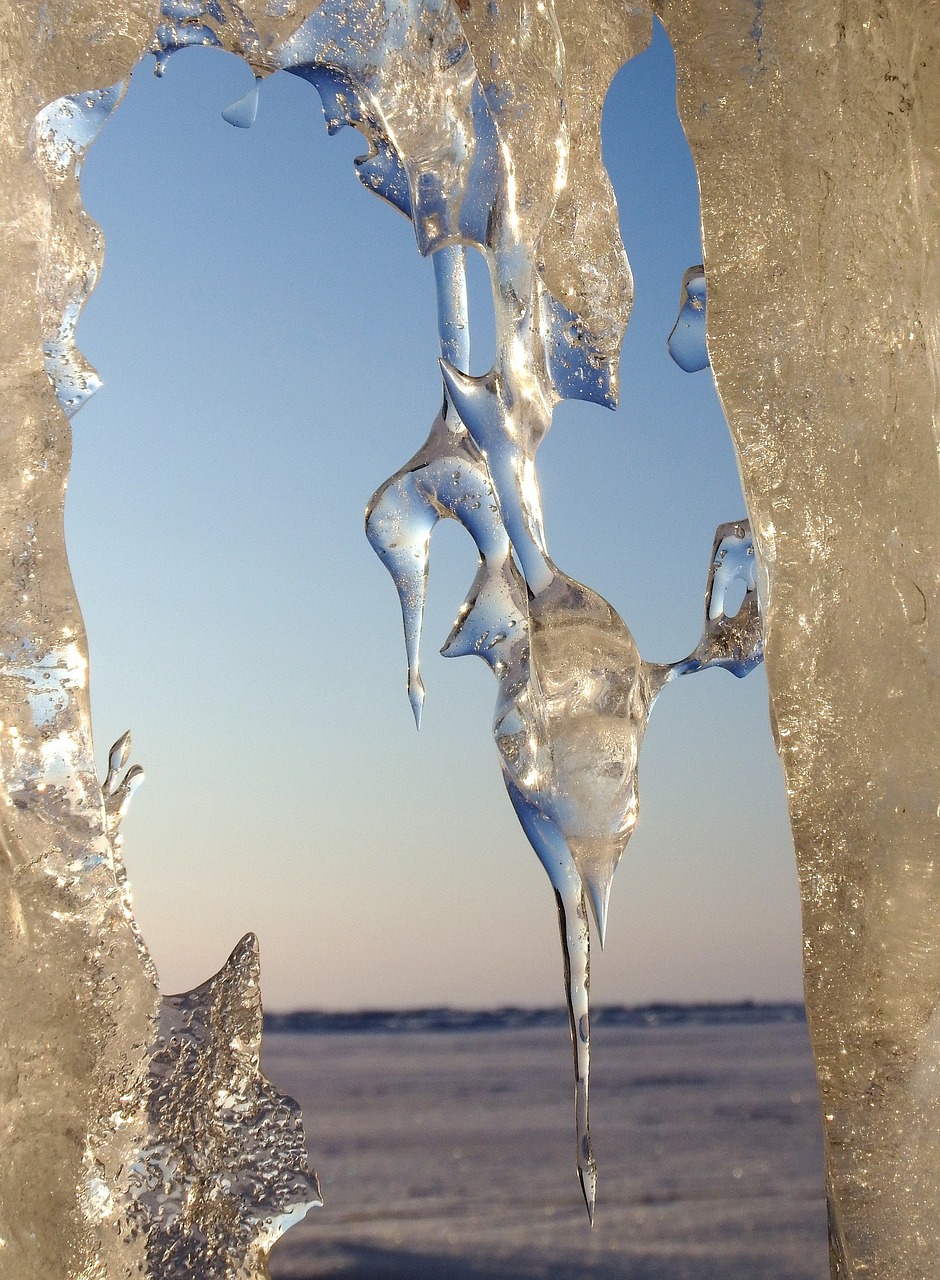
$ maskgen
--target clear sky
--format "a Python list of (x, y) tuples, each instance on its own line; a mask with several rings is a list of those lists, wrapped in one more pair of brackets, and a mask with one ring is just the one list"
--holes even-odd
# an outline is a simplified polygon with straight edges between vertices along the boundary
[[(78, 416), (67, 515), (69, 553), (90, 639), (93, 714), (98, 756), (128, 726), (148, 778), (125, 823), (126, 857), (138, 917), (168, 992), (204, 981), (247, 929), (260, 935), (264, 999), (269, 1008), (561, 1003), (562, 965), (551, 887), (511, 813), (490, 731), (496, 684), (482, 662), (436, 656), (474, 575), (475, 548), (451, 521), (435, 531), (423, 659), (428, 696), (420, 735), (412, 723), (395, 589), (363, 537), (363, 507), (374, 489), (423, 443), (439, 401), (433, 270), (417, 253), (409, 222), (358, 185), (351, 160), (365, 148), (358, 134), (326, 135), (315, 90), (285, 73), (262, 84), (257, 123), (248, 131), (226, 125), (219, 112), (251, 87), (249, 67), (218, 50), (184, 50), (159, 80), (148, 58), (84, 164), (84, 202), (107, 236), (105, 271), (78, 327), (79, 344), (106, 384)], [(623, 353), (620, 410), (564, 403), (538, 458), (550, 549), (557, 564), (610, 599), (650, 660), (671, 661), (691, 651), (701, 631), (704, 583), (715, 525), (744, 514), (733, 452), (709, 371), (685, 375), (665, 353), (685, 268), (701, 260), (694, 168), (675, 113), (674, 66), (661, 29), (652, 48), (620, 72), (605, 105), (605, 148), (637, 289)], [(769, 732), (763, 670), (742, 681), (716, 670), (671, 685), (656, 705), (640, 762), (641, 820), (613, 883), (606, 952), (592, 956), (594, 1002), (800, 997), (799, 906), (782, 779)], [(492, 353), (486, 286), (480, 261), (472, 263), (473, 372), (483, 371)]]

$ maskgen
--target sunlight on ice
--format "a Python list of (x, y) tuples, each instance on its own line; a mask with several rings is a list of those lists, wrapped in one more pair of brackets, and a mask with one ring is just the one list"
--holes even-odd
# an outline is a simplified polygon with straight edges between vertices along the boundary
[[(444, 395), (426, 442), (374, 495), (366, 531), (394, 580), (404, 617), (410, 701), (417, 721), (424, 701), (419, 655), (431, 532), (441, 517), (460, 520), (480, 549), (479, 569), (445, 651), (482, 656), (498, 681), (494, 732), (505, 784), (524, 831), (551, 879), (558, 903), (575, 1059), (578, 1175), (592, 1216), (597, 1182), (588, 1121), (590, 909), (603, 941), (612, 874), (638, 818), (637, 759), (655, 697), (677, 676), (717, 666), (743, 677), (767, 652), (774, 727), (793, 814), (803, 897), (806, 989), (825, 1109), (833, 1274), (931, 1280), (940, 1268), (937, 1074), (930, 1070), (940, 986), (940, 898), (934, 885), (938, 736), (934, 629), (940, 557), (935, 422), (940, 288), (928, 246), (936, 242), (938, 45), (931, 5), (848, 6), (729, 3), (718, 12), (665, 0), (655, 6), (676, 48), (681, 118), (699, 168), (705, 267), (689, 269), (668, 350), (687, 372), (714, 366), (752, 518), (719, 526), (711, 555), (702, 639), (688, 658), (665, 664), (643, 659), (615, 607), (553, 563), (536, 478), (537, 453), (562, 399), (617, 403), (619, 350), (634, 291), (600, 147), (601, 106), (614, 72), (650, 40), (651, 7), (584, 0), (452, 5), (448, 0), (324, 0), (324, 4), (167, 0), (160, 15), (140, 0), (103, 0), (93, 13), (3, 2), (6, 108), (0, 135), (10, 204), (5, 309), (5, 521), (13, 555), (3, 580), (2, 772), (10, 927), (0, 958), (7, 1001), (0, 1041), (13, 1062), (44, 1062), (44, 1075), (22, 1078), (30, 1124), (0, 1156), (0, 1242), (16, 1280), (65, 1274), (260, 1277), (272, 1240), (318, 1198), (295, 1108), (257, 1073), (260, 1017), (256, 946), (245, 938), (216, 978), (184, 996), (162, 998), (130, 909), (117, 828), (141, 776), (123, 739), (111, 754), (104, 788), (95, 776), (81, 629), (62, 544), (61, 513), (69, 450), (64, 423), (100, 384), (74, 346), (74, 325), (101, 266), (101, 236), (82, 210), (76, 181), (84, 152), (120, 100), (132, 66), (149, 47), (161, 74), (177, 49), (201, 44), (241, 55), (257, 83), (224, 117), (243, 129), (255, 120), (258, 78), (286, 69), (319, 89), (329, 129), (354, 126), (367, 140), (358, 178), (413, 220), (418, 251), (435, 258)], [(471, 378), (463, 273), (465, 248), (480, 249), (491, 268), (497, 343), (492, 369)], [(241, 1158), (259, 1176), (244, 1196), (231, 1164)], [(244, 1126), (226, 1100), (237, 1097), (254, 1119)]]

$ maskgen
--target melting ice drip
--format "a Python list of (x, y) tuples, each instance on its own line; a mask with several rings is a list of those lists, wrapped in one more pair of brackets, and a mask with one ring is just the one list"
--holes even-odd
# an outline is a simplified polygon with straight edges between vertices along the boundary
[(674, 361), (686, 372), (696, 372), (709, 366), (706, 339), (706, 279), (703, 265), (699, 264), (690, 268), (685, 272), (682, 283), (682, 298), (676, 323), (668, 339), (668, 349)]
[[(588, 1109), (590, 1047), (588, 902), (603, 946), (612, 876), (638, 819), (637, 758), (653, 704), (665, 684), (683, 674), (719, 665), (742, 677), (762, 659), (754, 549), (745, 520), (718, 527), (708, 573), (703, 636), (693, 652), (677, 663), (653, 664), (642, 659), (627, 626), (609, 602), (556, 567), (548, 551), (536, 474), (536, 454), (561, 399), (583, 399), (614, 408), (618, 400), (618, 352), (632, 303), (632, 278), (619, 231), (614, 196), (600, 157), (600, 116), (606, 88), (621, 65), (649, 42), (650, 16), (598, 0), (566, 0), (499, 13), (496, 6), (456, 6), (448, 0), (326, 0), (284, 40), (264, 40), (239, 8), (219, 0), (166, 0), (154, 46), (160, 75), (173, 51), (189, 44), (217, 45), (242, 55), (256, 72), (255, 86), (222, 114), (234, 125), (249, 128), (258, 110), (258, 79), (283, 68), (317, 87), (330, 133), (350, 125), (365, 136), (370, 151), (355, 162), (361, 182), (412, 219), (419, 251), (435, 262), (443, 401), (425, 444), (375, 494), (367, 509), (367, 536), (394, 579), (403, 614), (411, 706), (419, 724), (423, 703), (420, 646), (432, 530), (445, 517), (465, 526), (479, 550), (479, 569), (442, 652), (483, 657), (498, 680), (494, 733), (507, 791), (527, 837), (551, 879), (558, 907), (576, 1076), (577, 1168), (592, 1222), (597, 1188)], [(465, 247), (483, 251), (490, 267), (496, 323), (497, 357), (486, 376), (470, 377)], [(53, 103), (43, 127), (75, 163), (123, 92), (121, 86)], [(689, 371), (706, 367), (704, 274), (699, 266), (685, 273), (683, 307), (668, 344), (675, 361)], [(72, 340), (75, 315), (67, 313), (61, 331), (47, 346), (47, 365), (63, 407), (73, 409), (95, 388), (82, 378)]]

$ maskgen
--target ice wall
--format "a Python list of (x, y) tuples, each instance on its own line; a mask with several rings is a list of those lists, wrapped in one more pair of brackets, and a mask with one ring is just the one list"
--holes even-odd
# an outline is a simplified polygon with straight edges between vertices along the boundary
[[(702, 641), (688, 658), (665, 664), (643, 659), (615, 608), (552, 561), (538, 494), (536, 454), (561, 398), (617, 402), (619, 349), (633, 288), (599, 145), (600, 108), (612, 74), (650, 38), (650, 7), (599, 0), (297, 0), (46, 3), (34, 13), (0, 0), (4, 265), (2, 507), (8, 569), (1, 574), (0, 773), (5, 804), (0, 1104), (0, 1273), (21, 1276), (261, 1276), (272, 1239), (316, 1199), (296, 1110), (257, 1075), (260, 1014), (256, 948), (245, 939), (216, 978), (193, 993), (161, 999), (125, 893), (118, 824), (137, 778), (118, 743), (103, 788), (94, 775), (88, 714), (85, 645), (62, 542), (62, 501), (70, 451), (67, 420), (97, 384), (71, 342), (75, 316), (93, 284), (102, 245), (79, 202), (76, 168), (136, 60), (150, 47), (162, 65), (181, 44), (213, 44), (243, 56), (259, 76), (285, 68), (318, 88), (330, 128), (357, 127), (370, 145), (357, 165), (360, 181), (413, 219), (418, 250), (435, 258), (443, 402), (425, 443), (372, 497), (366, 530), (393, 577), (403, 610), (412, 708), (421, 716), (420, 644), (430, 536), (440, 518), (459, 519), (478, 545), (481, 562), (445, 651), (482, 656), (497, 677), (494, 734), (507, 791), (554, 888), (561, 927), (575, 1058), (578, 1175), (592, 1213), (596, 1180), (588, 1123), (590, 905), (602, 940), (610, 879), (638, 817), (637, 758), (655, 698), (669, 680), (714, 664), (744, 676), (766, 649), (774, 718), (787, 783), (803, 892), (807, 1000), (825, 1110), (834, 1276), (923, 1279), (939, 1274), (940, 902), (932, 849), (940, 816), (932, 614), (937, 595), (937, 266), (938, 6), (934, 1), (658, 0), (680, 67), (680, 108), (702, 183), (705, 268), (690, 271), (672, 352), (686, 368), (712, 364), (736, 445), (750, 518), (719, 528), (709, 564)], [(487, 376), (470, 378), (463, 253), (469, 244), (486, 254), (493, 282), (498, 356)], [(251, 98), (226, 113), (243, 128), (254, 117)], [(724, 613), (735, 578), (745, 586), (742, 608)], [(709, 349), (700, 348), (706, 281)]]
[(766, 664), (802, 886), (806, 996), (825, 1114), (834, 1275), (923, 1278), (940, 1275), (940, 710), (938, 706), (940, 501), (938, 434), (940, 43), (940, 6), (908, 0), (845, 3), (733, 0), (721, 5), (664, 0), (663, 15), (678, 56), (680, 113), (698, 169), (701, 191), (711, 360), (737, 451), (755, 539), (767, 579)]
[(87, 648), (66, 559), (62, 519), (71, 445), (67, 416), (94, 387), (93, 374), (71, 347), (71, 324), (94, 282), (101, 253), (101, 236), (81, 209), (75, 172), (83, 149), (119, 95), (119, 85), (150, 43), (158, 14), (155, 5), (122, 3), (42, 5), (0, 4), (0, 151), (3, 288), (0, 292), (0, 522), (4, 550), (0, 586), (0, 920), (0, 1275), (15, 1280), (112, 1280), (126, 1276), (263, 1276), (265, 1254), (279, 1231), (317, 1199), (316, 1179), (307, 1166), (297, 1108), (275, 1094), (259, 1074), (260, 1012), (255, 945), (245, 939), (213, 984), (182, 997), (160, 999), (150, 961), (129, 914), (117, 831), (138, 773), (121, 777), (129, 744), (118, 744), (104, 790), (95, 775), (87, 694)]

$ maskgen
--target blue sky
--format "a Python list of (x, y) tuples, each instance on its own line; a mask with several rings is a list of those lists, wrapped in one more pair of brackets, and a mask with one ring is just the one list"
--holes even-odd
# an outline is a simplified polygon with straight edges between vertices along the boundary
[[(428, 696), (420, 735), (411, 720), (395, 591), (361, 531), (367, 498), (423, 442), (440, 399), (432, 267), (418, 256), (409, 222), (357, 184), (351, 162), (364, 146), (351, 130), (329, 139), (311, 86), (284, 73), (264, 82), (255, 127), (232, 129), (219, 112), (251, 86), (248, 66), (216, 50), (185, 50), (157, 80), (148, 58), (84, 164), (83, 195), (107, 242), (103, 277), (79, 324), (78, 342), (106, 384), (74, 421), (75, 453), (66, 514), (70, 557), (89, 632), (97, 755), (128, 726), (148, 778), (125, 823), (126, 855), (138, 916), (167, 990), (191, 987), (216, 970), (244, 931), (260, 934), (264, 995), (269, 1008), (561, 1003), (563, 978), (551, 888), (510, 812), (490, 732), (496, 685), (482, 663), (436, 656), (475, 572), (473, 543), (450, 522), (435, 532), (423, 661)], [(731, 443), (709, 373), (683, 374), (665, 353), (686, 267), (701, 260), (694, 169), (675, 114), (672, 54), (659, 29), (651, 49), (620, 72), (605, 106), (605, 151), (637, 286), (623, 353), (620, 410), (563, 403), (538, 458), (549, 543), (556, 564), (608, 597), (631, 627), (645, 658), (670, 661), (690, 651), (701, 630), (703, 589), (714, 526), (744, 514)], [(640, 760), (641, 820), (614, 881), (606, 952), (595, 952), (591, 992), (598, 1003), (659, 999), (800, 998), (798, 894), (779, 768), (770, 738), (763, 671), (740, 681), (714, 670), (670, 686), (657, 704)], [(476, 370), (485, 362), (489, 305), (481, 262), (470, 270)]]

